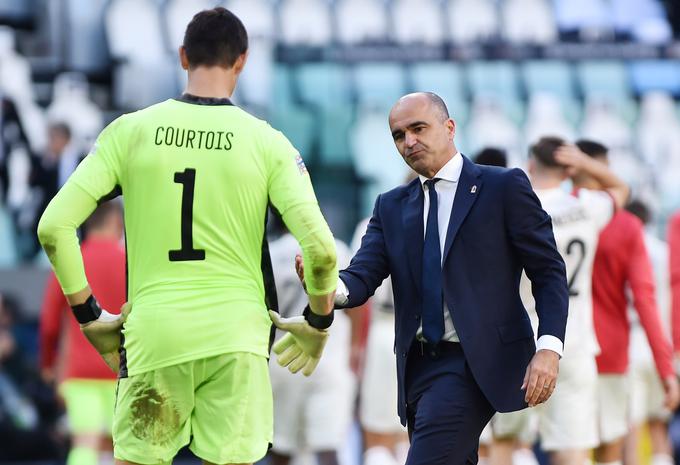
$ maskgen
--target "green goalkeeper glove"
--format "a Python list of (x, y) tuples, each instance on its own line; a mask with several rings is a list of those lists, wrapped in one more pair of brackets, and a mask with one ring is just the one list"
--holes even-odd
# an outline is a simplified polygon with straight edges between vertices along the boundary
[(283, 318), (276, 312), (269, 310), (270, 318), (276, 327), (287, 332), (280, 340), (275, 343), (272, 349), (277, 356), (277, 361), (281, 366), (288, 367), (290, 372), (295, 373), (301, 370), (304, 376), (308, 376), (312, 374), (319, 362), (329, 335), (327, 329), (319, 329), (312, 327), (304, 316), (299, 316), (288, 318)]
[(122, 328), (131, 310), (132, 306), (129, 302), (122, 306), (120, 315), (112, 314), (100, 308), (93, 296), (90, 296), (84, 304), (78, 305), (72, 307), (74, 314), (80, 325), (81, 330), (86, 338), (102, 357), (105, 362), (115, 373), (119, 373), (120, 363), (120, 356), (119, 352), (121, 339), (121, 332)]

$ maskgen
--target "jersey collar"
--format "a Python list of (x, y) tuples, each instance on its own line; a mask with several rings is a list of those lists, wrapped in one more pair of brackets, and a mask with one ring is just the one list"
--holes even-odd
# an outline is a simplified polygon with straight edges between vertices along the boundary
[(229, 106), (234, 106), (233, 102), (228, 98), (201, 97), (186, 93), (184, 93), (179, 97), (175, 99), (181, 102), (198, 105), (218, 106), (222, 105)]

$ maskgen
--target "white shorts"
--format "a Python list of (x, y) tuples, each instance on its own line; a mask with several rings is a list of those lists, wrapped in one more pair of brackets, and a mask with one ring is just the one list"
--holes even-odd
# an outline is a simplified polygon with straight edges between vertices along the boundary
[(500, 414), (496, 414), (492, 420), (494, 438), (517, 437), (521, 442), (530, 444), (535, 441), (537, 429), (540, 435), (542, 448), (547, 451), (557, 451), (575, 449), (589, 449), (598, 445), (597, 419), (597, 368), (594, 355), (565, 356), (560, 362), (559, 373), (556, 387), (552, 395), (545, 404), (515, 412)]
[(372, 318), (366, 349), (366, 356), (360, 395), (360, 407), (359, 416), (362, 427), (367, 431), (384, 434), (399, 433), (405, 430), (400, 423), (397, 412), (397, 385), (396, 358), (393, 350), (394, 344), (394, 317), (380, 313)]
[(494, 438), (499, 439), (515, 438), (522, 444), (532, 444), (536, 441), (538, 433), (538, 415), (536, 409), (528, 408), (522, 410), (508, 413), (496, 413), (492, 419), (491, 423)]
[(482, 431), (481, 436), (480, 434), (479, 442), (480, 446), (487, 446), (491, 445), (493, 441), (493, 437), (491, 421), (485, 426), (485, 427)]
[(601, 443), (609, 443), (615, 441), (625, 436), (628, 430), (629, 411), (628, 407), (629, 403), (629, 395), (628, 376), (623, 374), (599, 374), (598, 379), (599, 428)]
[(348, 367), (338, 362), (336, 371), (322, 370), (320, 365), (312, 376), (308, 378), (299, 374), (291, 374), (288, 369), (278, 365), (275, 360), (270, 360), (270, 372), (274, 401), (274, 432), (273, 451), (287, 455), (294, 455), (305, 447), (312, 452), (335, 450), (344, 444), (351, 425), (355, 387), (354, 376)]
[(641, 424), (649, 420), (656, 420), (667, 421), (671, 418), (671, 413), (664, 405), (664, 399), (665, 395), (661, 381), (653, 363), (651, 362), (647, 364), (637, 364), (631, 365), (630, 374), (630, 422), (635, 425)]

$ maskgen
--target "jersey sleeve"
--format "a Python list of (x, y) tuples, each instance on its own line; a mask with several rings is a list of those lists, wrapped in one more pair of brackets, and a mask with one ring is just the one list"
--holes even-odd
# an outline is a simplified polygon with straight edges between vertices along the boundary
[(101, 133), (89, 155), (81, 162), (68, 180), (48, 205), (41, 218), (38, 227), (38, 237), (51, 263), (63, 291), (67, 295), (77, 292), (85, 288), (87, 283), (76, 230), (89, 216), (94, 210), (99, 202), (113, 196), (115, 191), (120, 189), (121, 169), (120, 157), (121, 153), (118, 130), (120, 118), (110, 125)]
[(595, 220), (598, 230), (601, 231), (611, 220), (615, 211), (615, 204), (613, 198), (608, 192), (588, 189), (578, 189), (577, 194), (580, 199), (592, 218)]
[(268, 189), (270, 201), (279, 213), (287, 227), (299, 243), (303, 253), (307, 291), (311, 295), (320, 295), (327, 294), (335, 290), (338, 276), (334, 238), (319, 208), (309, 175), (299, 153), (281, 132), (269, 129), (268, 160), (269, 168)]
[(672, 331), (674, 347), (676, 351), (680, 350), (680, 213), (678, 213), (670, 221), (668, 232), (669, 256), (669, 265), (671, 292), (671, 311)]

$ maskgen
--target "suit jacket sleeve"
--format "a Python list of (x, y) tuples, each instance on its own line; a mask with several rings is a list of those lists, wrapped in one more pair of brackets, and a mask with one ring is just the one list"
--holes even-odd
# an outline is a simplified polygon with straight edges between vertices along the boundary
[(532, 285), (532, 292), (536, 305), (536, 311), (539, 318), (538, 337), (545, 335), (552, 335), (564, 342), (568, 308), (568, 290), (565, 264), (556, 246), (550, 217), (542, 208), (539, 200), (533, 191), (526, 175), (519, 169), (514, 169), (509, 172), (510, 177), (505, 185), (504, 206), (506, 217), (506, 226), (510, 240)]
[(364, 304), (389, 274), (389, 265), (383, 233), (383, 226), (380, 215), (381, 196), (378, 196), (373, 213), (361, 242), (361, 246), (351, 261), (349, 267), (340, 272), (340, 278), (346, 285), (349, 293), (348, 300), (342, 307), (351, 308)]

